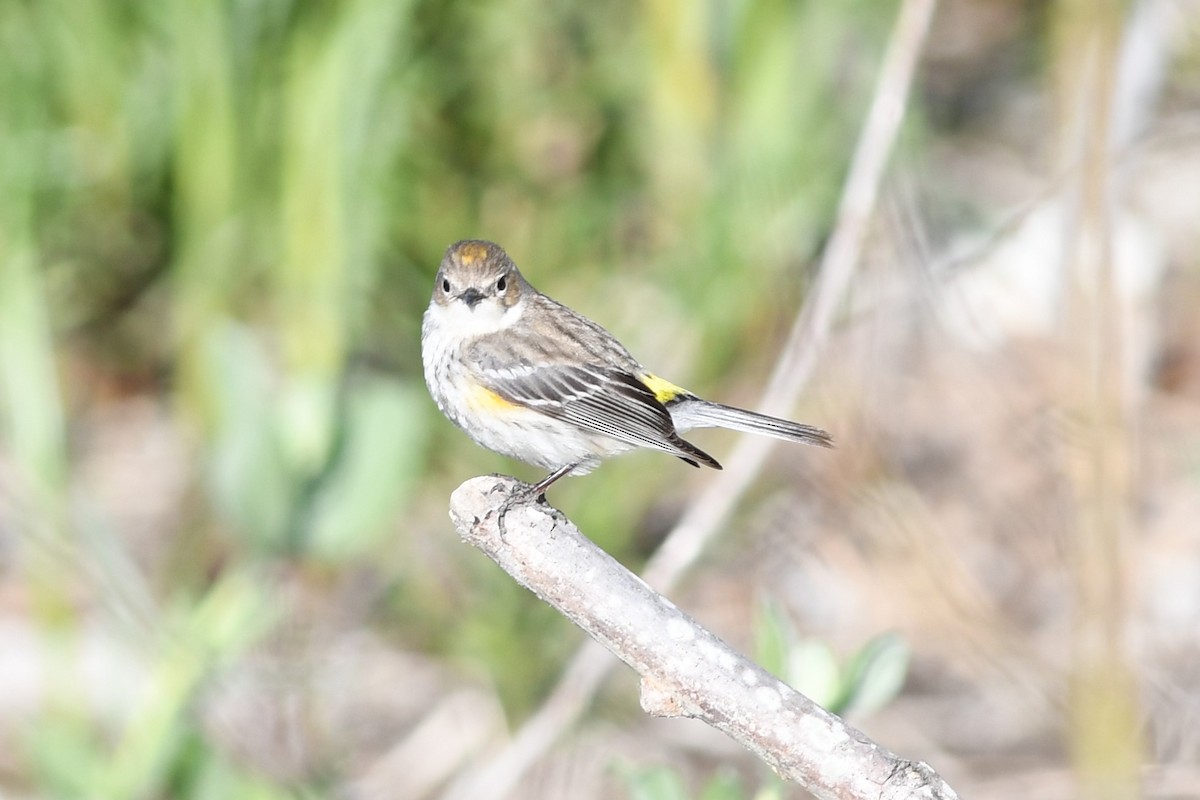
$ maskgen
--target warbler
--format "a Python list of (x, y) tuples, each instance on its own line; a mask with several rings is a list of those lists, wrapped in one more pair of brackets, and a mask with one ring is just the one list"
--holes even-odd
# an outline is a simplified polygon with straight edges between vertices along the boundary
[(424, 377), (438, 408), (477, 443), (501, 454), (550, 471), (532, 490), (538, 496), (562, 476), (587, 474), (604, 459), (640, 447), (667, 452), (696, 467), (722, 468), (716, 459), (679, 435), (699, 427), (721, 427), (831, 448), (831, 436), (819, 428), (708, 401), (648, 371), (604, 328), (533, 288), (501, 247), (489, 241), (463, 240), (448, 247), (436, 275), (431, 301), (424, 315), (421, 337)]

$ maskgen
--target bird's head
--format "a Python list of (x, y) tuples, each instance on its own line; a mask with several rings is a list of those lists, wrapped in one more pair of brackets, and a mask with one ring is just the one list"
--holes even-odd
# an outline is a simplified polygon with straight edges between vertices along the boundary
[(439, 307), (452, 316), (458, 324), (484, 332), (503, 328), (515, 320), (520, 302), (530, 287), (507, 254), (498, 244), (481, 240), (464, 240), (451, 245), (445, 253), (436, 276), (431, 306)]

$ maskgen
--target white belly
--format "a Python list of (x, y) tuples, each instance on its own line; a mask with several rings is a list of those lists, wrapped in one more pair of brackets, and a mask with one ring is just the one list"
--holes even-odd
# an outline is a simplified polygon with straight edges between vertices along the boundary
[(595, 468), (603, 458), (633, 449), (633, 445), (576, 426), (522, 406), (513, 406), (491, 399), (471, 377), (463, 366), (458, 346), (461, 337), (446, 337), (444, 323), (434, 318), (427, 312), (423, 323), (422, 352), (425, 381), (431, 394), (442, 413), (480, 445), (509, 457), (549, 470), (556, 470), (569, 464), (580, 465), (570, 474), (584, 474)]

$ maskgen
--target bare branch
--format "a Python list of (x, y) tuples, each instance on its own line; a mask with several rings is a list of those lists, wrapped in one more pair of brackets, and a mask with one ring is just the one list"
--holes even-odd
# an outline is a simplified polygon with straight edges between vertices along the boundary
[(958, 796), (928, 765), (898, 758), (731, 648), (581, 534), (562, 513), (530, 497), (527, 485), (502, 475), (469, 479), (452, 494), (450, 515), (461, 537), (490, 556), (499, 566), (619, 657), (640, 675), (642, 708), (654, 716), (696, 718), (723, 731), (771, 765), (782, 777), (804, 787), (818, 797), (845, 800), (922, 797), (951, 799)]

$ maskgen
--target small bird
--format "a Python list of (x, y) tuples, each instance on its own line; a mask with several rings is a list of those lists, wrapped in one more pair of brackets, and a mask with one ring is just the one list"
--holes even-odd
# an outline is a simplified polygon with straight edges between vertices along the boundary
[(533, 288), (501, 247), (489, 241), (466, 240), (450, 245), (441, 261), (428, 310), (424, 314), (421, 339), (425, 381), (439, 409), (479, 445), (551, 472), (531, 490), (538, 497), (562, 476), (587, 474), (604, 459), (639, 447), (661, 450), (693, 465), (722, 469), (717, 460), (679, 435), (696, 427), (720, 427), (832, 448), (831, 436), (818, 428), (708, 401), (648, 371), (604, 328)]

